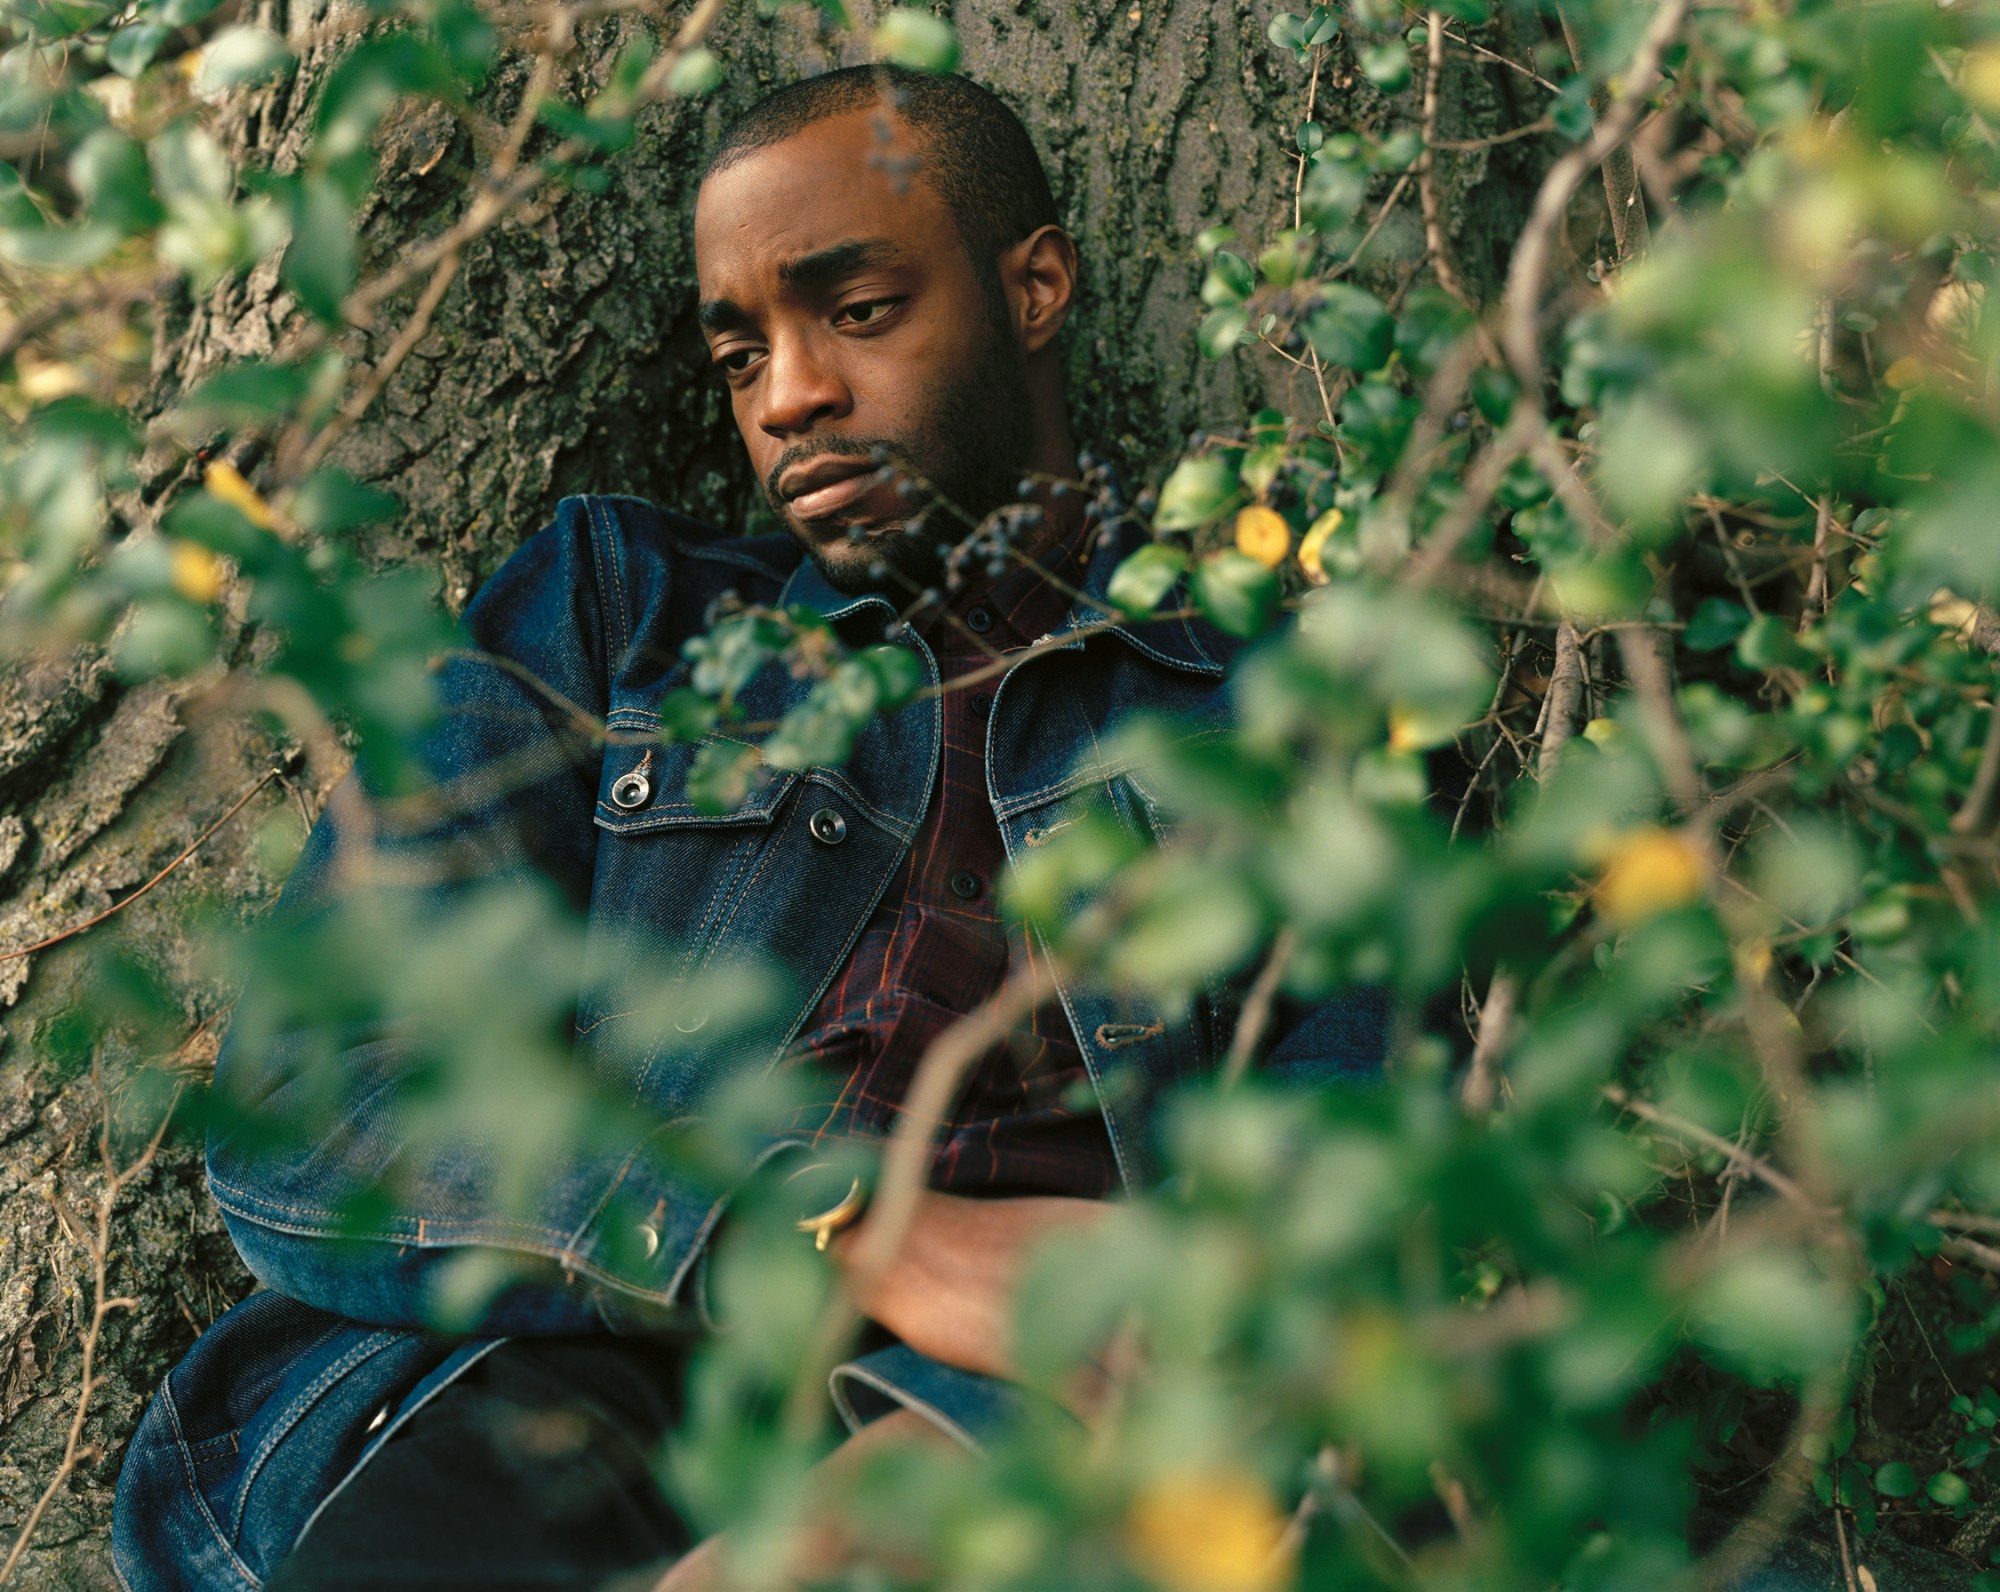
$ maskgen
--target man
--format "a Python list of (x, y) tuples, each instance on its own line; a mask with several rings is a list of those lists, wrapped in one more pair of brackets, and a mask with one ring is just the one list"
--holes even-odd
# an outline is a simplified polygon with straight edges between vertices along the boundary
[[(492, 579), (465, 615), (473, 651), (449, 666), (433, 770), (441, 788), (477, 794), (421, 835), (468, 874), (526, 872), (554, 881), (604, 945), (647, 947), (650, 978), (693, 993), (703, 972), (757, 955), (782, 964), (796, 993), (763, 1020), (724, 1034), (695, 999), (627, 1011), (602, 965), (583, 969), (575, 1059), (652, 1125), (614, 1148), (594, 1143), (547, 1168), (528, 1213), (501, 1209), (481, 1153), (409, 1162), (401, 1126), (414, 1053), (391, 1029), (361, 1026), (340, 1036), (341, 1117), (292, 1140), (319, 1034), (278, 1032), (241, 1014), (219, 1071), (210, 1179), (246, 1261), (267, 1286), (206, 1333), (149, 1411), (120, 1480), (116, 1561), (132, 1592), (172, 1587), (590, 1586), (682, 1555), (692, 1537), (651, 1478), (650, 1457), (679, 1419), (686, 1354), (700, 1326), (699, 1264), (729, 1198), (661, 1148), (731, 1080), (781, 1061), (815, 1107), (768, 1139), (764, 1177), (783, 1177), (827, 1140), (887, 1132), (928, 1043), (1011, 978), (1048, 978), (1058, 992), (974, 1070), (938, 1134), (931, 1181), (894, 1259), (857, 1301), (893, 1344), (835, 1373), (842, 1413), (880, 1433), (943, 1432), (969, 1445), (1005, 1402), (1010, 1289), (1032, 1244), (1149, 1176), (1154, 1102), (1226, 1049), (1234, 1004), (1224, 980), (1182, 1015), (1053, 967), (993, 906), (1003, 871), (1053, 834), (1096, 814), (1155, 838), (1156, 814), (1131, 772), (1105, 761), (1100, 738), (1139, 711), (1214, 723), (1225, 713), (1226, 637), (1182, 618), (1106, 625), (1105, 584), (1142, 532), (1092, 510), (1065, 417), (1056, 344), (1076, 291), (1076, 258), (1024, 129), (995, 98), (962, 79), (863, 67), (781, 89), (731, 128), (703, 180), (695, 213), (701, 323), (756, 474), (787, 535), (736, 542), (628, 499), (574, 499)], [(778, 773), (720, 816), (689, 797), (697, 749), (657, 739), (661, 699), (690, 675), (683, 649), (723, 598), (820, 613), (848, 646), (903, 645), (944, 690), (869, 724), (844, 767)], [(1383, 1045), (1377, 1013), (1350, 1002), (1308, 1012), (1277, 1035), (1266, 1065), (1295, 1073), (1367, 1070)], [(467, 1255), (512, 1263), (469, 1339), (424, 1332)], [(287, 890), (284, 911), (307, 918), (339, 893), (344, 830), (336, 802)], [(799, 1212), (840, 1266), (868, 1230), (858, 1202), (836, 1189)], [(745, 719), (775, 722), (809, 687), (780, 668), (742, 686)], [(352, 1210), (373, 1193), (370, 1224), (356, 1236)]]

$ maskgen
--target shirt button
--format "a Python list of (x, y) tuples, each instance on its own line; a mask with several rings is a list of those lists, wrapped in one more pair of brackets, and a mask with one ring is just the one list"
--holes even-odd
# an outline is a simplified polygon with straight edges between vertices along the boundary
[(989, 693), (980, 692), (972, 695), (968, 704), (972, 712), (983, 719), (989, 714), (992, 704), (992, 697)]
[(979, 876), (968, 870), (959, 870), (952, 875), (949, 882), (951, 890), (961, 898), (970, 901), (978, 898), (982, 892), (983, 885)]
[(991, 613), (982, 607), (974, 607), (966, 612), (965, 621), (968, 628), (978, 634), (985, 634), (991, 630), (994, 622)]
[(835, 809), (830, 807), (820, 809), (813, 813), (808, 821), (809, 832), (814, 840), (824, 845), (831, 846), (841, 843), (845, 839), (847, 827), (843, 816)]

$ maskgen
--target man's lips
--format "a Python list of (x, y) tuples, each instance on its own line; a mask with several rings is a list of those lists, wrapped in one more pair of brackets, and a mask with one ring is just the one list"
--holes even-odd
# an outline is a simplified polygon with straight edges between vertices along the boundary
[(875, 467), (866, 461), (828, 460), (796, 472), (782, 485), (789, 507), (802, 521), (823, 518), (850, 506), (864, 497), (876, 486)]

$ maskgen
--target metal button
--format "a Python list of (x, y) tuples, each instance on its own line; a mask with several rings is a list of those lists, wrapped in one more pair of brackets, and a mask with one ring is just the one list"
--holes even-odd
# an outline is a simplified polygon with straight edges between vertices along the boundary
[(983, 884), (978, 875), (968, 870), (959, 870), (952, 875), (949, 882), (951, 890), (961, 898), (970, 901), (978, 898), (983, 891)]
[(661, 1239), (657, 1228), (648, 1223), (640, 1223), (637, 1230), (643, 1247), (645, 1258), (651, 1258), (659, 1250)]
[(808, 820), (808, 828), (812, 838), (821, 844), (831, 846), (839, 844), (845, 839), (847, 828), (844, 817), (835, 809), (828, 807), (815, 811)]
[(703, 1028), (708, 1021), (708, 1012), (702, 1011), (689, 1016), (675, 1017), (674, 1024), (675, 1029), (684, 1034), (693, 1034)]
[(986, 717), (990, 712), (992, 704), (992, 695), (982, 692), (973, 694), (968, 705), (973, 713), (982, 718)]
[(975, 607), (967, 611), (965, 618), (966, 627), (979, 634), (984, 634), (991, 630), (994, 622), (993, 617), (989, 611), (981, 607)]
[(611, 795), (613, 803), (621, 809), (630, 810), (644, 806), (650, 795), (650, 781), (641, 773), (633, 772), (622, 777), (612, 786)]

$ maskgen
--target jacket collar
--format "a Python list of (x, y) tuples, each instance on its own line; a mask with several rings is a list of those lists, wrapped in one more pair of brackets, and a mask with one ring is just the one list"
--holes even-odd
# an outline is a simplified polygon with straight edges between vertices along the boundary
[[(1226, 669), (1217, 656), (1219, 636), (1206, 623), (1165, 616), (1120, 621), (1094, 633), (1114, 636), (1135, 651), (1159, 663), (1198, 675), (1221, 676)], [(1100, 624), (1113, 609), (1107, 595), (1111, 577), (1124, 558), (1148, 540), (1143, 527), (1129, 516), (1120, 516), (1098, 537), (1080, 589), (1081, 599), (1072, 603), (1064, 622), (1050, 635), (1060, 636)], [(806, 556), (786, 582), (779, 598), (781, 605), (804, 605), (832, 623), (872, 609), (885, 625), (898, 618), (898, 610), (885, 595), (877, 593), (849, 594), (834, 589), (811, 558)], [(1184, 581), (1168, 600), (1175, 606), (1185, 606), (1187, 596)]]

